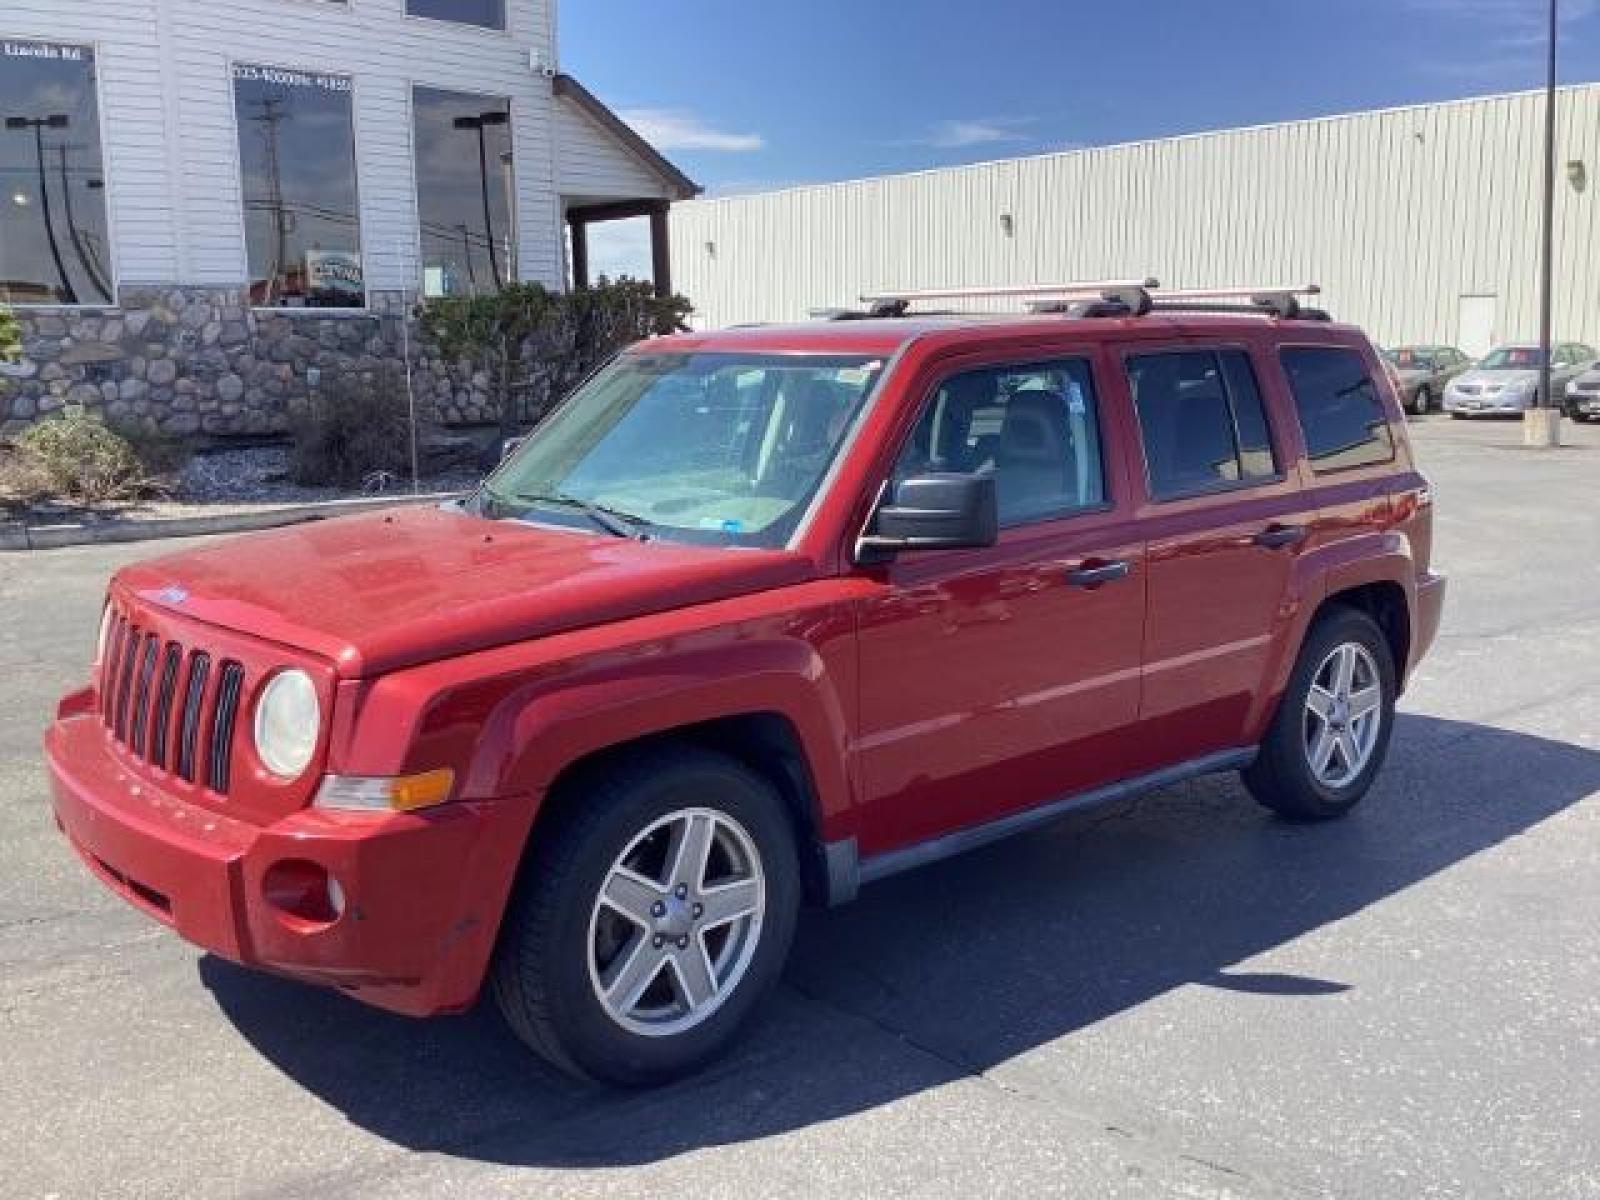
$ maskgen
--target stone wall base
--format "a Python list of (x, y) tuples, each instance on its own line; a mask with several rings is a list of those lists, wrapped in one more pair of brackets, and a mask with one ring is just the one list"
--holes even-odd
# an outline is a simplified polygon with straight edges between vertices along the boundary
[[(334, 388), (345, 375), (390, 376), (403, 387), (405, 296), (398, 292), (374, 292), (365, 311), (252, 309), (245, 289), (153, 285), (122, 287), (116, 307), (17, 309), (23, 339), (22, 362), (0, 365), (0, 436), (14, 435), (33, 421), (71, 404), (100, 415), (116, 426), (175, 436), (271, 434), (285, 432), (321, 389)], [(476, 424), (496, 419), (486, 375), (432, 355), (411, 321), (412, 377), (420, 416), (449, 425)]]

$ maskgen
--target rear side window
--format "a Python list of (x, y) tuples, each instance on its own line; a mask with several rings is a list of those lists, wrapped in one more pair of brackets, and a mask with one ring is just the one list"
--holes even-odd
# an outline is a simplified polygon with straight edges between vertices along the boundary
[(1137, 409), (1152, 496), (1163, 501), (1275, 478), (1278, 473), (1259, 390), (1247, 354), (1227, 348), (1219, 351), (1181, 351), (1129, 356), (1127, 373)]
[(1315, 471), (1331, 471), (1390, 461), (1394, 458), (1394, 445), (1386, 414), (1361, 356), (1354, 350), (1336, 347), (1286, 347), (1280, 352), (1305, 438), (1308, 455)]

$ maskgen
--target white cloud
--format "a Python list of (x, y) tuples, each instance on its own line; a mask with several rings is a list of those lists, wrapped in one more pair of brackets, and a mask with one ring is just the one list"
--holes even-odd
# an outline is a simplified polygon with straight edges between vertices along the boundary
[(960, 149), (986, 145), (1016, 142), (1024, 139), (1024, 127), (1031, 123), (1032, 118), (974, 118), (939, 121), (933, 124), (922, 135), (898, 144), (932, 147), (942, 149)]
[(765, 140), (759, 133), (731, 132), (713, 127), (695, 115), (678, 110), (639, 108), (623, 110), (618, 113), (640, 136), (662, 151), (693, 150), (744, 152), (759, 150), (765, 145)]

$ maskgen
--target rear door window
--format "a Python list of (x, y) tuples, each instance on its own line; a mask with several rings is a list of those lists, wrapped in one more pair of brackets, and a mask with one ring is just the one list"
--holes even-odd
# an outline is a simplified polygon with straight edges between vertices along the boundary
[(1158, 500), (1170, 500), (1277, 478), (1279, 474), (1257, 382), (1247, 354), (1236, 349), (1163, 352), (1130, 356), (1125, 362), (1139, 420), (1151, 494)]
[(1395, 451), (1391, 430), (1377, 390), (1360, 353), (1343, 347), (1286, 347), (1279, 351), (1304, 435), (1308, 456), (1315, 471), (1326, 472), (1392, 461)]

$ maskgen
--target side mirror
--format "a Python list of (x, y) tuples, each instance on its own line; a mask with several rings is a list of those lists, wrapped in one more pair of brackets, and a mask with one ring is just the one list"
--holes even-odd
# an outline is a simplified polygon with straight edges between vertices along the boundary
[(909, 477), (896, 486), (891, 502), (877, 509), (873, 532), (862, 536), (859, 545), (863, 561), (876, 561), (901, 551), (982, 547), (994, 544), (998, 536), (998, 503), (993, 475), (944, 473)]

